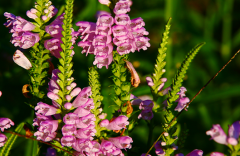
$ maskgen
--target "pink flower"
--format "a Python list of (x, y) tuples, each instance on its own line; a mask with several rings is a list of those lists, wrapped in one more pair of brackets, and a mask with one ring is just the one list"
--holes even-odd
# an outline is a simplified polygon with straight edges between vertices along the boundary
[(30, 62), (26, 56), (19, 50), (16, 50), (16, 51), (13, 56), (13, 61), (18, 65), (24, 68), (25, 69), (29, 70), (32, 66), (31, 62)]
[(146, 81), (148, 85), (148, 86), (152, 87), (154, 85), (153, 81), (151, 77), (146, 77)]
[(3, 24), (7, 27), (9, 27), (11, 33), (18, 32), (24, 32), (31, 31), (35, 29), (35, 25), (34, 25), (30, 22), (24, 19), (19, 16), (16, 16), (10, 13), (6, 12), (5, 11), (4, 16), (8, 19), (6, 23)]
[(223, 144), (227, 144), (227, 136), (219, 124), (215, 124), (217, 125), (213, 125), (212, 129), (206, 132), (206, 134), (211, 136), (211, 140), (212, 139), (218, 143)]
[(38, 113), (36, 113), (36, 117), (33, 121), (33, 124), (31, 125), (36, 126), (40, 126), (40, 124), (42, 121), (49, 120), (53, 120), (51, 116), (48, 116), (42, 115)]
[(11, 127), (12, 126), (14, 126), (14, 122), (8, 118), (0, 118), (0, 128), (3, 133), (5, 128), (6, 129), (7, 129)]
[(100, 128), (101, 127), (105, 127), (109, 125), (109, 120), (107, 119), (105, 119), (103, 120), (99, 123)]
[(0, 133), (0, 147), (3, 147), (7, 140), (7, 138), (4, 134)]
[(134, 142), (133, 141), (131, 137), (127, 136), (118, 136), (120, 137), (110, 138), (109, 137), (109, 141), (111, 141), (116, 147), (120, 149), (124, 149), (128, 148), (130, 149), (132, 147), (130, 143)]
[(43, 121), (40, 123), (39, 130), (40, 131), (45, 133), (49, 132), (50, 134), (55, 132), (57, 130), (58, 126), (58, 120), (45, 120), (47, 121)]
[(96, 24), (98, 26), (104, 26), (108, 27), (113, 25), (114, 21), (113, 17), (110, 15), (104, 14), (100, 16), (99, 17)]
[(28, 10), (26, 13), (26, 14), (29, 18), (34, 19), (38, 18), (36, 14), (38, 11), (35, 9), (30, 9), (32, 10)]
[(73, 143), (77, 142), (76, 141), (76, 138), (73, 136), (64, 136), (61, 138), (61, 142), (62, 146), (68, 146), (69, 147), (73, 145)]
[(95, 32), (96, 28), (96, 23), (81, 21), (77, 22), (76, 25), (80, 27), (78, 31), (79, 33), (80, 31), (81, 35), (84, 35), (86, 33), (90, 33)]
[(91, 87), (86, 87), (81, 90), (81, 91), (72, 103), (73, 107), (77, 108), (78, 107), (83, 105), (86, 104), (89, 99), (88, 97), (91, 96), (92, 92), (91, 91)]
[(120, 14), (124, 14), (130, 11), (131, 2), (127, 0), (128, 1), (121, 1), (117, 2), (113, 11), (116, 15)]
[(45, 142), (48, 142), (54, 139), (55, 138), (57, 133), (55, 132), (52, 133), (48, 132), (36, 131), (38, 132), (33, 133), (35, 134), (33, 135), (37, 137), (37, 140), (41, 140)]
[(77, 114), (73, 113), (69, 113), (65, 115), (63, 119), (63, 122), (66, 124), (75, 124), (77, 122), (78, 118)]
[(107, 129), (112, 130), (121, 130), (122, 128), (126, 128), (124, 127), (130, 123), (126, 120), (128, 120), (128, 117), (124, 115), (121, 115), (115, 118), (111, 121), (109, 123), (106, 127)]
[(92, 125), (96, 123), (94, 121), (96, 120), (95, 115), (90, 113), (90, 114), (87, 115), (78, 119), (76, 122), (77, 129), (78, 128), (86, 128), (90, 125), (92, 124)]
[(19, 46), (20, 48), (27, 49), (35, 45), (35, 43), (39, 42), (39, 34), (35, 33), (32, 33), (28, 31), (24, 32), (24, 31), (22, 32), (17, 32), (13, 33), (11, 43), (15, 45), (13, 46)]
[(76, 132), (77, 129), (75, 125), (71, 124), (68, 125), (69, 124), (64, 125), (62, 128), (62, 132), (63, 136), (70, 136), (76, 133), (77, 131)]
[(145, 26), (145, 24), (142, 18), (140, 17), (133, 19), (131, 21), (130, 27), (135, 30), (136, 29), (143, 28), (141, 27)]
[(48, 116), (56, 114), (57, 108), (54, 107), (42, 102), (39, 102), (35, 108), (35, 110), (38, 111), (36, 112), (41, 114), (47, 116)]

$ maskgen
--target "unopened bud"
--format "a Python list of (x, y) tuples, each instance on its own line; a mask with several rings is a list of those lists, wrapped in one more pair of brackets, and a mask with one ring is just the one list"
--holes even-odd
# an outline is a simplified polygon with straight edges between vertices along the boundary
[(71, 109), (72, 105), (72, 104), (68, 102), (64, 104), (64, 107), (67, 109)]

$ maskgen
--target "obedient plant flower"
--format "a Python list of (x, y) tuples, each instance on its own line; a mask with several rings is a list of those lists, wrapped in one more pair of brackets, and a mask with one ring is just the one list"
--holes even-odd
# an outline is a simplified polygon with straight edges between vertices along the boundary
[(212, 139), (218, 143), (223, 144), (227, 144), (227, 136), (219, 124), (215, 124), (217, 125), (213, 125), (212, 129), (206, 132), (206, 134), (211, 136), (212, 138), (210, 139)]
[(176, 94), (179, 94), (179, 98), (175, 101), (178, 102), (177, 107), (173, 110), (180, 112), (186, 105), (189, 101), (190, 101), (188, 97), (185, 97), (185, 92), (187, 91), (185, 87), (181, 87), (179, 92)]
[(0, 128), (3, 133), (5, 128), (6, 129), (7, 129), (11, 127), (12, 126), (14, 126), (14, 122), (8, 118), (0, 118)]
[(225, 133), (219, 124), (213, 125), (212, 129), (206, 132), (206, 134), (211, 136), (212, 138), (210, 139), (212, 139), (218, 143), (227, 145), (228, 144), (234, 145), (234, 146), (238, 144), (238, 141), (240, 133), (240, 121), (238, 121), (234, 122), (230, 127), (229, 125), (228, 133), (228, 137)]
[(7, 138), (4, 134), (0, 133), (0, 147), (3, 147), (7, 140)]
[(20, 32), (24, 31), (23, 32), (31, 31), (35, 29), (35, 25), (34, 25), (30, 22), (24, 19), (19, 16), (14, 16), (16, 15), (6, 12), (5, 11), (4, 16), (8, 19), (6, 23), (3, 24), (10, 29), (10, 33)]
[(19, 46), (20, 48), (27, 49), (31, 47), (36, 43), (39, 41), (39, 34), (30, 32), (35, 29), (36, 26), (22, 18), (18, 16), (16, 16), (10, 13), (5, 12), (4, 15), (8, 20), (7, 21), (7, 22), (3, 24), (10, 29), (10, 33), (14, 33), (12, 35), (11, 43), (15, 45), (13, 46)]
[(133, 141), (131, 137), (127, 136), (118, 136), (120, 137), (110, 138), (109, 137), (109, 141), (111, 141), (116, 147), (120, 149), (124, 149), (128, 148), (130, 149), (132, 147), (130, 143), (134, 142)]
[(45, 116), (48, 116), (56, 114), (57, 110), (58, 109), (54, 107), (42, 102), (39, 102), (35, 108), (35, 109), (37, 112), (38, 113), (39, 113)]
[(153, 117), (154, 116), (152, 111), (154, 104), (152, 100), (143, 100), (143, 101), (135, 96), (131, 94), (130, 97), (130, 98), (132, 105), (139, 105), (139, 109), (142, 110), (138, 117), (138, 119), (142, 118), (144, 120), (151, 120)]
[[(43, 12), (41, 18), (43, 20), (46, 22), (50, 20), (51, 18), (57, 14), (58, 10), (58, 9), (53, 6), (51, 1), (48, 1), (48, 3), (45, 3), (46, 8), (47, 7)], [(31, 9), (26, 12), (26, 13), (29, 18), (36, 19), (39, 17), (36, 15), (38, 12), (36, 9)]]
[(13, 56), (13, 61), (17, 64), (25, 69), (29, 70), (32, 66), (31, 62), (30, 62), (26, 56), (19, 50), (16, 50), (16, 51)]
[(13, 33), (11, 41), (12, 44), (14, 44), (14, 46), (19, 46), (20, 48), (27, 49), (33, 46), (34, 46), (34, 44), (38, 42), (40, 38), (39, 39), (39, 34), (30, 32), (16, 32), (14, 33)]
[(129, 124), (128, 119), (129, 118), (123, 115), (121, 115), (115, 118), (111, 121), (109, 123), (106, 127), (107, 129), (114, 130), (121, 130), (122, 128), (126, 128), (125, 126)]
[[(111, 63), (113, 59), (113, 55), (112, 50), (113, 50), (112, 41), (117, 47), (117, 52), (121, 55), (127, 54), (131, 52), (135, 52), (135, 50), (139, 50), (141, 49), (146, 50), (150, 45), (148, 42), (149, 38), (143, 36), (149, 34), (143, 27), (145, 24), (141, 18), (130, 20), (130, 17), (126, 13), (130, 11), (130, 7), (132, 2), (128, 0), (121, 0), (115, 4), (114, 12), (116, 15), (114, 19), (110, 14), (104, 13), (98, 17), (96, 24), (95, 23), (80, 21), (75, 24), (80, 27), (78, 32), (80, 33), (82, 41), (78, 43), (78, 46), (81, 46), (83, 49), (82, 53), (86, 53), (86, 55), (91, 54), (95, 54), (95, 61), (92, 63), (101, 69), (104, 65), (107, 69)], [(101, 1), (100, 3), (108, 4), (109, 1)], [(112, 33), (114, 37), (112, 40)]]

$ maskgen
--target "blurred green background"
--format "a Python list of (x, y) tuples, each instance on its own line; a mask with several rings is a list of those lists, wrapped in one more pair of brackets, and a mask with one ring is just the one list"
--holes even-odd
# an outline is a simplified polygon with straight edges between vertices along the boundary
[[(185, 78), (184, 85), (187, 89), (186, 95), (191, 99), (198, 91), (231, 57), (240, 47), (240, 21), (239, 0), (174, 0), (134, 0), (129, 14), (131, 19), (138, 17), (142, 17), (146, 24), (145, 28), (149, 33), (151, 47), (146, 51), (135, 52), (130, 54), (130, 59), (134, 64), (138, 73), (141, 77), (142, 82), (138, 88), (132, 91), (137, 96), (146, 95), (150, 94), (150, 90), (145, 81), (145, 77), (150, 75), (153, 71), (158, 47), (164, 30), (164, 26), (168, 18), (172, 16), (172, 24), (166, 62), (167, 60), (166, 73), (164, 76), (169, 80), (166, 86), (169, 86), (173, 77), (185, 56), (196, 44), (205, 41), (206, 43), (194, 60), (189, 69)], [(194, 149), (202, 149), (205, 155), (213, 151), (227, 152), (227, 147), (208, 140), (211, 138), (204, 133), (211, 128), (212, 124), (220, 124), (226, 132), (228, 128), (233, 122), (240, 119), (240, 103), (238, 98), (240, 94), (240, 56), (237, 56), (215, 80), (211, 82), (207, 88), (193, 101), (187, 111), (180, 116), (178, 122), (190, 129), (183, 153), (186, 154)], [(11, 36), (3, 25), (6, 20), (2, 13), (9, 12), (22, 17), (30, 21), (26, 15), (26, 11), (32, 8), (34, 4), (34, 0), (8, 0), (6, 1), (0, 0), (0, 32), (1, 36), (0, 41), (0, 90), (4, 93), (0, 99), (0, 117), (6, 117), (11, 118), (17, 125), (22, 121), (31, 122), (32, 118), (33, 112), (25, 103), (27, 101), (21, 93), (22, 86), (30, 82), (27, 71), (13, 63), (12, 57), (16, 49), (9, 41)], [(97, 0), (76, 0), (74, 8), (74, 24), (78, 21), (96, 21), (95, 14), (97, 10), (109, 10), (106, 6), (99, 4)], [(81, 88), (88, 86), (88, 80), (87, 75), (88, 69), (92, 64), (94, 57), (81, 54), (81, 48), (76, 46), (74, 50), (76, 54), (73, 56), (75, 74), (73, 74), (77, 83)], [(141, 121), (133, 133), (133, 137), (134, 141), (131, 155), (135, 155), (134, 151), (139, 150), (143, 153), (147, 151), (147, 137), (148, 128), (145, 122)], [(110, 79), (111, 71), (104, 68), (100, 70), (103, 96), (106, 96), (104, 103), (110, 105), (111, 101), (110, 97), (112, 80)], [(24, 150), (32, 142), (21, 138), (16, 143), (10, 155), (24, 155), (29, 156), (29, 150)], [(160, 121), (156, 119), (157, 126), (154, 131), (154, 141), (162, 131)], [(53, 4), (59, 9), (64, 4), (64, 0), (52, 0)], [(105, 110), (110, 109), (106, 105)], [(76, 25), (73, 29), (77, 30)], [(25, 54), (28, 55), (27, 49)]]

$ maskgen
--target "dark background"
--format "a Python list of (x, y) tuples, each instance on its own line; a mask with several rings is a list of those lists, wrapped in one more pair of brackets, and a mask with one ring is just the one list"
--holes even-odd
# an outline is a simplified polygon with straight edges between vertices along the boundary
[[(138, 73), (141, 77), (142, 82), (138, 88), (132, 91), (137, 96), (150, 94), (150, 90), (145, 81), (145, 77), (150, 75), (153, 71), (154, 65), (165, 24), (168, 18), (172, 16), (172, 24), (166, 60), (167, 64), (166, 68), (167, 72), (164, 76), (169, 80), (166, 86), (169, 86), (173, 77), (185, 56), (195, 45), (201, 42), (207, 42), (193, 61), (188, 71), (183, 84), (187, 89), (186, 95), (191, 99), (198, 91), (231, 57), (240, 47), (240, 14), (239, 10), (240, 0), (183, 0), (179, 1), (169, 0), (134, 0), (129, 15), (131, 19), (138, 17), (142, 17), (146, 24), (145, 28), (149, 33), (151, 47), (146, 51), (135, 52), (130, 54), (130, 59), (134, 64)], [(183, 153), (186, 154), (194, 149), (202, 149), (205, 155), (213, 151), (218, 151), (227, 153), (227, 146), (218, 144), (213, 141), (209, 141), (210, 136), (206, 136), (205, 132), (212, 127), (212, 124), (220, 124), (227, 133), (228, 126), (235, 121), (240, 120), (240, 107), (239, 103), (240, 87), (240, 56), (237, 56), (216, 78), (191, 104), (187, 111), (180, 116), (178, 121), (182, 125), (186, 124), (189, 132)], [(14, 63), (12, 57), (16, 49), (10, 42), (11, 35), (3, 25), (7, 21), (3, 15), (4, 12), (9, 12), (31, 21), (26, 15), (26, 11), (31, 9), (34, 4), (34, 0), (8, 0), (6, 1), (0, 0), (0, 35), (0, 90), (4, 93), (0, 99), (0, 116), (10, 118), (14, 121), (16, 125), (23, 121), (27, 121), (31, 123), (33, 111), (29, 106), (25, 104), (26, 100), (21, 91), (23, 85), (29, 83), (28, 72)], [(99, 10), (109, 10), (106, 6), (99, 4), (97, 0), (76, 0), (74, 8), (74, 24), (81, 20), (96, 22), (95, 13)], [(82, 88), (88, 86), (87, 72), (93, 61), (93, 56), (86, 56), (81, 53), (81, 48), (76, 46), (74, 50), (76, 54), (73, 56), (74, 66), (74, 76), (78, 85)], [(134, 147), (143, 153), (147, 151), (147, 137), (148, 128), (145, 122), (142, 120), (133, 133)], [(111, 71), (104, 68), (100, 70), (103, 96), (106, 96), (104, 104), (109, 106), (112, 101), (108, 97), (111, 92)], [(24, 139), (18, 139), (10, 155), (30, 155), (27, 147), (31, 142)], [(156, 122), (158, 125), (154, 132), (154, 139), (162, 132), (160, 122)], [(64, 3), (64, 1), (58, 0), (52, 0), (53, 4), (59, 9)], [(105, 105), (104, 110), (109, 111), (109, 107)], [(28, 50), (24, 53), (29, 56)], [(76, 25), (73, 29), (77, 30)]]

